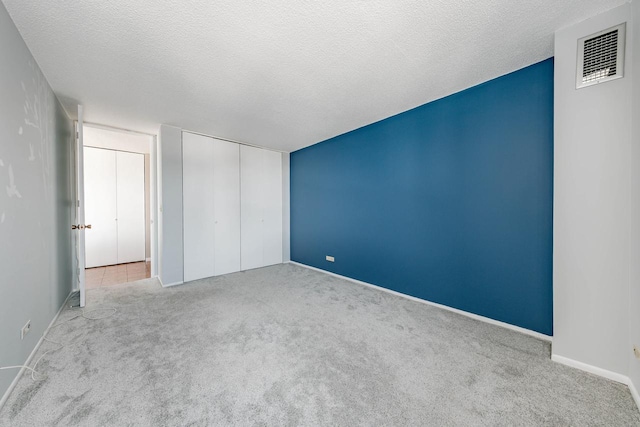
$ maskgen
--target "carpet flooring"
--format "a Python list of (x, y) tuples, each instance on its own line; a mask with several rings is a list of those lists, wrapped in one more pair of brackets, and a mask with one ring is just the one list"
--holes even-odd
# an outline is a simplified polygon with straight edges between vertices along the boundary
[[(117, 314), (99, 321), (79, 317), (51, 330), (48, 338), (71, 344), (44, 357), (37, 368), (47, 374), (46, 380), (34, 381), (24, 374), (0, 414), (0, 426), (82, 425), (87, 426), (151, 425), (155, 426), (200, 425), (324, 425), (519, 426), (528, 425), (589, 426), (640, 426), (640, 414), (626, 386), (555, 363), (550, 360), (550, 343), (294, 265), (285, 264), (203, 280), (165, 289), (154, 279), (88, 290), (87, 310), (115, 307)], [(77, 315), (78, 310), (64, 310), (58, 323)], [(57, 348), (54, 343), (44, 342), (38, 353)]]

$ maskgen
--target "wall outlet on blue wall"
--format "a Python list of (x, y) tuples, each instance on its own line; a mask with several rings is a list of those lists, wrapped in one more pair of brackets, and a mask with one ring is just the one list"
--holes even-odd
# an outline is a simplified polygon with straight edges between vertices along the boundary
[(335, 262), (335, 258), (332, 256), (327, 255), (326, 258), (327, 261), (331, 262)]

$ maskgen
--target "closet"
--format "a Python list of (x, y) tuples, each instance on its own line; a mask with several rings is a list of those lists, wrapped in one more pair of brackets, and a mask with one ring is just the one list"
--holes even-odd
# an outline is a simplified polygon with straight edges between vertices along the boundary
[(86, 230), (85, 237), (86, 241), (85, 254), (87, 268), (141, 261), (145, 261), (145, 213), (144, 190), (144, 154), (139, 154), (84, 146), (85, 219), (87, 224), (91, 224), (91, 229)]
[(280, 153), (248, 146), (241, 146), (241, 186), (242, 190), (241, 205), (241, 268), (245, 270), (275, 264), (282, 262), (282, 157)]
[(201, 278), (224, 274), (240, 270), (240, 153), (238, 144), (189, 133), (183, 133), (183, 179), (184, 251), (184, 282)]
[(278, 263), (282, 263), (282, 153), (242, 145), (205, 136), (183, 132), (183, 228), (184, 278), (185, 282)]

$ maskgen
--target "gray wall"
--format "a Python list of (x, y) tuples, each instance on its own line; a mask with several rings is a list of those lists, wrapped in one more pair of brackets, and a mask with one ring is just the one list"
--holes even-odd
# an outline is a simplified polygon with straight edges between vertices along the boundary
[[(631, 174), (640, 164), (640, 160), (632, 155), (632, 147), (638, 140), (632, 141), (632, 87), (634, 76), (630, 57), (633, 28), (629, 3), (557, 32), (555, 42), (555, 75), (554, 240), (554, 323), (553, 356), (555, 360), (592, 370), (620, 381), (626, 381), (629, 364), (629, 322), (630, 268), (639, 261), (631, 258), (630, 231), (639, 218), (630, 214), (630, 196), (638, 191), (638, 181), (630, 181)], [(627, 21), (628, 25), (625, 78), (575, 90), (577, 39)]]
[(165, 125), (161, 125), (159, 132), (158, 172), (159, 176), (159, 198), (158, 202), (159, 208), (159, 268), (158, 273), (163, 285), (168, 286), (183, 283), (183, 223), (182, 178), (182, 132), (180, 128)]
[[(640, 117), (640, 78), (636, 77), (633, 83), (632, 130), (632, 153), (631, 158), (632, 170), (630, 180), (633, 184), (631, 188), (631, 204), (630, 217), (634, 219), (632, 223), (630, 236), (631, 244), (630, 293), (629, 303), (630, 327), (630, 343), (627, 349), (630, 362), (629, 377), (635, 388), (636, 392), (640, 391), (640, 359), (636, 358), (631, 350), (634, 344), (640, 348), (640, 310), (638, 306), (640, 299), (640, 253)], [(627, 39), (635, 42), (631, 48), (633, 55), (632, 64), (636, 73), (640, 73), (640, 0), (634, 0), (632, 4), (633, 12), (633, 24), (632, 32)], [(636, 402), (640, 405), (640, 396), (636, 395)]]
[[(71, 226), (74, 212), (73, 206), (74, 194), (71, 173), (73, 166), (72, 123), (67, 117), (2, 4), (0, 3), (0, 106), (0, 366), (23, 364), (73, 287)], [(0, 396), (4, 395), (19, 370), (2, 370), (0, 374)], [(20, 340), (20, 330), (29, 319), (33, 325), (31, 331), (24, 340)]]

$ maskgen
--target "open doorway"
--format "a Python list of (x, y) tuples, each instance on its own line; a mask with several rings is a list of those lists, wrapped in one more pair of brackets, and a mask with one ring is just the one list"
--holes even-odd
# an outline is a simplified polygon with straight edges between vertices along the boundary
[(153, 276), (152, 259), (153, 223), (152, 206), (153, 202), (152, 159), (154, 140), (153, 136), (84, 123), (83, 131), (85, 215), (85, 285), (88, 289), (142, 280)]

